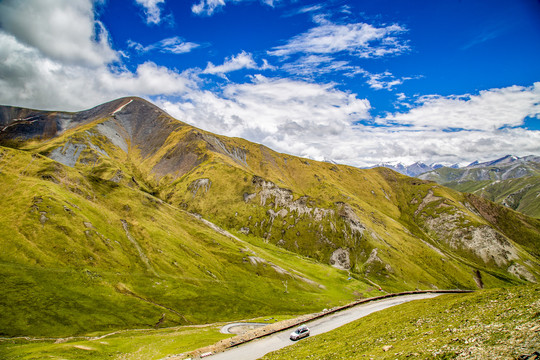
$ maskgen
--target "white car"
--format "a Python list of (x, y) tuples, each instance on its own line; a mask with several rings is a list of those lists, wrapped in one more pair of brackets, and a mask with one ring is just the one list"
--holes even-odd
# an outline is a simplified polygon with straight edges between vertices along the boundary
[(305, 325), (301, 325), (303, 326), (298, 327), (295, 331), (290, 334), (290, 339), (294, 341), (298, 340), (304, 337), (306, 337), (310, 335), (310, 331), (308, 327)]

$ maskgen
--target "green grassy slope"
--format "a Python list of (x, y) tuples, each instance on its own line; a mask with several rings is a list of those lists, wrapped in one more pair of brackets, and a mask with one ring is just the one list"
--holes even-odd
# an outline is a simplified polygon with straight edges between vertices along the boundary
[[(349, 281), (339, 271), (290, 255), (284, 261), (276, 249), (261, 249), (219, 234), (192, 216), (169, 205), (147, 193), (95, 177), (85, 177), (73, 169), (61, 165), (43, 156), (0, 147), (0, 207), (4, 210), (0, 222), (0, 282), (4, 291), (0, 301), (0, 331), (2, 335), (61, 336), (85, 333), (98, 330), (202, 323), (250, 317), (258, 315), (312, 311), (354, 299), (356, 294), (366, 292), (368, 285), (355, 280)], [(250, 255), (265, 259), (271, 259), (272, 263), (255, 263), (249, 260)], [(293, 270), (300, 272), (304, 278), (316, 278), (309, 281), (293, 274)], [(283, 271), (277, 271), (271, 264), (279, 266)]]
[(95, 360), (110, 359), (121, 360), (155, 360), (162, 359), (170, 355), (192, 351), (201, 347), (213, 344), (222, 339), (234, 336), (220, 333), (220, 325), (210, 325), (202, 327), (194, 327), (186, 326), (161, 329), (137, 329), (108, 334), (96, 334), (88, 338), (70, 338), (59, 341), (55, 339), (46, 339), (29, 341), (25, 339), (0, 339), (0, 358), (4, 360), (12, 360), (62, 359)]
[(521, 355), (530, 355), (540, 347), (540, 339), (538, 333), (540, 318), (540, 286), (522, 286), (504, 289), (492, 289), (464, 295), (444, 295), (430, 300), (418, 300), (390, 308), (373, 314), (328, 333), (302, 340), (296, 344), (265, 356), (264, 360), (309, 359), (363, 359), (367, 358), (386, 359), (445, 359), (462, 358), (485, 359), (505, 359), (516, 358)]
[[(232, 231), (249, 233), (248, 238), (262, 238), (283, 248), (303, 254), (324, 263), (330, 263), (334, 250), (345, 249), (349, 254), (351, 272), (365, 276), (391, 290), (422, 288), (473, 288), (477, 286), (472, 275), (478, 269), (484, 276), (483, 280), (485, 286), (497, 286), (520, 281), (506, 272), (512, 261), (504, 257), (501, 261), (490, 259), (504, 253), (504, 249), (495, 249), (482, 258), (474, 245), (463, 244), (463, 239), (475, 234), (476, 228), (485, 229), (493, 225), (477, 214), (462, 194), (429, 182), (415, 180), (385, 169), (365, 170), (306, 160), (274, 152), (262, 146), (238, 139), (218, 138), (226, 146), (229, 154), (240, 148), (246, 155), (246, 163), (240, 164), (231, 156), (213, 153), (193, 171), (173, 181), (162, 180), (159, 184), (159, 192), (165, 200), (191, 211), (199, 213)], [(530, 261), (537, 265), (538, 258), (527, 256), (521, 248), (522, 238), (508, 233), (510, 247), (524, 256), (519, 262)], [(424, 206), (421, 202), (435, 191), (435, 200)], [(196, 187), (202, 179), (210, 186)], [(532, 221), (533, 227), (537, 233), (540, 226)]]
[(460, 183), (449, 183), (445, 185), (459, 191), (472, 193), (483, 197), (499, 204), (503, 205), (527, 215), (536, 218), (540, 218), (540, 176), (532, 176), (521, 178), (490, 182), (491, 181), (474, 182), (472, 181)]

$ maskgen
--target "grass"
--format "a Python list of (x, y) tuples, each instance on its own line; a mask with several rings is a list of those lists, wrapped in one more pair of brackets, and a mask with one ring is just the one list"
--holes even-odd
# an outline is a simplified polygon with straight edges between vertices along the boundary
[[(347, 274), (276, 247), (258, 247), (257, 243), (242, 242), (219, 234), (188, 214), (142, 191), (96, 177), (85, 177), (75, 170), (60, 166), (47, 158), (4, 148), (2, 167), (0, 189), (4, 195), (0, 201), (5, 214), (0, 220), (0, 240), (3, 251), (0, 255), (0, 283), (4, 290), (0, 302), (0, 333), (6, 336), (64, 336), (79, 335), (94, 331), (160, 326), (196, 324), (250, 318), (267, 314), (297, 314), (317, 311), (353, 300), (362, 294), (368, 294), (371, 286), (359, 279), (347, 280)], [(255, 266), (246, 258), (255, 254), (268, 262)], [(278, 273), (268, 261), (285, 269), (288, 273)]]
[(100, 333), (91, 334), (93, 339), (83, 339), (79, 338), (59, 340), (38, 340), (30, 341), (22, 339), (0, 340), (0, 358), (7, 360), (13, 359), (30, 360), (47, 358), (51, 359), (96, 360), (105, 358), (110, 359), (150, 360), (163, 358), (169, 355), (184, 353), (206, 346), (233, 335), (222, 334), (219, 332), (220, 326), (216, 325), (201, 327), (178, 327), (155, 330), (151, 329), (146, 329), (125, 331), (109, 335)]
[(375, 313), (331, 332), (307, 339), (268, 355), (263, 360), (312, 359), (363, 359), (367, 358), (386, 359), (451, 359), (455, 358), (494, 359), (503, 359), (514, 358), (523, 354), (532, 354), (540, 345), (538, 334), (540, 327), (540, 286), (536, 285), (484, 290), (469, 294), (445, 295), (433, 299), (413, 301)]

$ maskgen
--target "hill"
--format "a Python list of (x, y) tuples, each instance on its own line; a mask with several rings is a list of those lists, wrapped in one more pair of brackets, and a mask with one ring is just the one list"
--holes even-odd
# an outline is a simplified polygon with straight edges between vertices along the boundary
[(432, 299), (411, 302), (373, 314), (328, 333), (304, 340), (294, 345), (264, 356), (264, 360), (280, 360), (305, 358), (330, 359), (362, 359), (366, 358), (387, 359), (402, 359), (406, 358), (429, 359), (518, 359), (522, 356), (532, 356), (537, 351), (540, 344), (538, 336), (538, 321), (540, 314), (537, 310), (540, 289), (537, 285), (504, 289), (492, 289), (465, 295), (445, 295)]
[(457, 169), (449, 168), (442, 168), (417, 176), (421, 179), (434, 181), (459, 191), (472, 193), (486, 198), (502, 205), (536, 218), (540, 218), (540, 202), (538, 198), (540, 191), (539, 183), (540, 171), (540, 157), (534, 156), (518, 157), (509, 155), (499, 159), (482, 163), (475, 162), (466, 167)]
[(48, 112), (8, 107), (1, 108), (0, 151), (0, 182), (4, 214), (0, 220), (0, 276), (6, 292), (0, 303), (3, 316), (0, 331), (5, 335), (63, 335), (108, 329), (204, 323), (272, 314), (289, 314), (319, 310), (382, 290), (391, 291), (421, 288), (465, 288), (494, 287), (535, 282), (540, 276), (540, 222), (473, 195), (466, 195), (431, 182), (410, 178), (384, 168), (366, 170), (298, 158), (240, 139), (215, 135), (180, 122), (141, 98), (123, 98), (80, 113)]

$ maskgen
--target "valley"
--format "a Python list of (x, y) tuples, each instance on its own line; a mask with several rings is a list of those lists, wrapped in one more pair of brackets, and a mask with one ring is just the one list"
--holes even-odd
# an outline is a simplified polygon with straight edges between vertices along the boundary
[[(50, 345), (30, 345), (21, 338), (63, 338), (120, 332), (113, 339), (137, 332), (132, 329), (153, 329), (147, 340), (165, 339), (175, 333), (193, 333), (187, 345), (171, 339), (157, 355), (174, 354), (173, 345), (193, 350), (227, 337), (197, 326), (263, 317), (291, 317), (319, 311), (377, 295), (411, 290), (480, 289), (532, 286), (540, 279), (540, 221), (473, 194), (465, 194), (430, 181), (407, 177), (387, 168), (363, 169), (294, 157), (242, 139), (213, 134), (180, 122), (145, 100), (133, 97), (119, 99), (82, 112), (72, 113), (1, 107), (0, 115), (0, 206), (3, 210), (0, 220), (0, 282), (5, 290), (0, 300), (0, 336), (21, 345), (20, 349), (43, 349)], [(19, 351), (8, 343), (0, 341), (0, 351)], [(207, 338), (195, 346), (196, 338)]]

